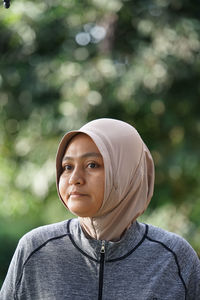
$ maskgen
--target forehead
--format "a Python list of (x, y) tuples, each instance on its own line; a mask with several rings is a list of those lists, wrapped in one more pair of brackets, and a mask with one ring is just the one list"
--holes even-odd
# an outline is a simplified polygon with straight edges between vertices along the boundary
[(100, 153), (99, 150), (93, 140), (87, 135), (83, 133), (79, 133), (72, 138), (66, 147), (65, 154), (69, 155), (70, 154), (82, 153), (93, 152)]

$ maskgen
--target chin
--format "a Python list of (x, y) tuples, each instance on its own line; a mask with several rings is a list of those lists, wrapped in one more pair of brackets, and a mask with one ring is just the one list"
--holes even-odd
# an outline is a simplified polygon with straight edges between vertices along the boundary
[(69, 209), (71, 213), (79, 217), (84, 218), (89, 217), (93, 217), (93, 214), (90, 214), (86, 212), (82, 212), (75, 210)]

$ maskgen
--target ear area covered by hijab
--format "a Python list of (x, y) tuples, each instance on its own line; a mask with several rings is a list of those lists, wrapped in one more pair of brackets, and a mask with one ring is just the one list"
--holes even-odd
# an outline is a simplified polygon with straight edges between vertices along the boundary
[(125, 122), (118, 120), (106, 118), (102, 118), (90, 122), (86, 124), (78, 130), (72, 131), (65, 134), (59, 145), (56, 160), (56, 166), (57, 188), (59, 196), (64, 203), (59, 193), (58, 185), (60, 176), (62, 172), (62, 159), (67, 145), (72, 138), (79, 133), (85, 133), (94, 141), (103, 157), (105, 174), (105, 186), (103, 203), (97, 214), (91, 218), (87, 217), (79, 218), (80, 223), (83, 229), (90, 237), (95, 239), (115, 241), (119, 239), (126, 230), (146, 209), (150, 201), (153, 194), (154, 184), (154, 164), (150, 152), (137, 131), (134, 127)]

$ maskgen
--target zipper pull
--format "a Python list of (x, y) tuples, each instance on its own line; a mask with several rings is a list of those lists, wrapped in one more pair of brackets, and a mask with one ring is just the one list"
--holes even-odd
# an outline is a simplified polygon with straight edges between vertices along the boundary
[(103, 239), (102, 241), (100, 253), (105, 253), (105, 241)]

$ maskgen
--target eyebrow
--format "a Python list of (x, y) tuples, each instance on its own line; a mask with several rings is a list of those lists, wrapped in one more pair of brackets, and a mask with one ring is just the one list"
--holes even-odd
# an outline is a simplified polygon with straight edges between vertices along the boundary
[[(100, 158), (98, 157), (102, 157), (103, 156), (99, 153), (93, 152), (89, 152), (87, 153), (86, 153), (80, 156), (79, 158), (95, 157)], [(74, 158), (70, 156), (64, 156), (62, 160), (62, 162), (64, 162), (68, 160), (73, 160)]]

